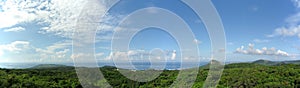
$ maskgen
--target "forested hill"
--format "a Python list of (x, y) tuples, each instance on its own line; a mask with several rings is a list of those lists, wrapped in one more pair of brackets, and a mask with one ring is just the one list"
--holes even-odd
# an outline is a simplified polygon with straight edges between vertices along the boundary
[[(293, 63), (289, 63), (279, 64), (273, 65), (273, 62), (265, 61), (257, 61), (250, 63), (238, 63), (230, 64), (226, 65), (221, 79), (218, 85), (218, 88), (243, 88), (247, 87), (252, 88), (252, 87), (263, 88), (293, 88), (300, 87), (300, 65)], [(65, 66), (61, 65), (40, 65), (29, 69), (0, 69), (0, 88), (10, 87), (17, 88), (24, 88), (22, 87), (35, 88), (64, 87), (78, 88), (82, 87), (79, 82), (77, 77), (76, 72), (74, 67)], [(106, 66), (100, 68), (105, 77), (111, 85), (111, 86), (119, 88), (137, 87), (144, 88), (156, 88), (167, 87), (171, 85), (176, 78), (178, 74), (179, 70), (166, 70), (156, 79), (146, 83), (144, 82), (136, 82), (128, 79), (118, 72), (115, 67)], [(200, 68), (197, 79), (193, 87), (198, 88), (202, 86), (209, 70), (210, 69), (201, 67)], [(102, 85), (103, 81), (99, 80), (94, 84), (90, 84), (90, 87), (96, 87)]]
[(27, 69), (42, 69), (55, 68), (72, 68), (72, 66), (61, 65), (57, 64), (39, 64), (41, 65), (37, 65), (33, 67)]
[(264, 60), (260, 59), (262, 60), (258, 60), (251, 63), (257, 64), (266, 65), (273, 66), (271, 65), (276, 65), (289, 64), (300, 64), (300, 60), (288, 61), (274, 61)]

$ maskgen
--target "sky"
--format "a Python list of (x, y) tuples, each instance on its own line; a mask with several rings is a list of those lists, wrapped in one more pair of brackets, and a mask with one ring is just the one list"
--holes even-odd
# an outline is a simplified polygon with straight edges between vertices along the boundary
[[(75, 39), (82, 39), (82, 44), (95, 44), (94, 54), (98, 62), (109, 62), (120, 59), (143, 60), (150, 60), (146, 57), (152, 57), (158, 60), (171, 61), (194, 60), (197, 58), (206, 61), (211, 60), (211, 45), (209, 36), (206, 28), (199, 16), (188, 6), (179, 0), (122, 0), (113, 6), (108, 6), (109, 0), (103, 0), (97, 3), (92, 3), (98, 6), (93, 8), (87, 0), (6, 0), (0, 0), (0, 63), (66, 63), (73, 62), (73, 59), (81, 55), (72, 53), (75, 45), (71, 42)], [(259, 59), (263, 59), (275, 61), (296, 60), (300, 60), (300, 0), (212, 0), (213, 3), (222, 21), (226, 37), (226, 50), (222, 51), (226, 53), (226, 61), (231, 62), (239, 62), (254, 61)], [(172, 29), (166, 29), (175, 32), (170, 33), (162, 28), (150, 26), (134, 33), (134, 36), (128, 37), (130, 39), (129, 44), (115, 44), (120, 46), (130, 48), (127, 51), (116, 49), (113, 42), (124, 39), (124, 36), (116, 36), (116, 34), (128, 34), (133, 33), (131, 26), (139, 26), (137, 24), (151, 22), (158, 24), (163, 24), (170, 25)], [(77, 29), (78, 20), (82, 18), (88, 18), (91, 16), (83, 14), (90, 14), (93, 10), (98, 17), (90, 20), (97, 20), (96, 25), (97, 25), (95, 33), (91, 33), (90, 30), (83, 30)], [(175, 25), (178, 23), (169, 16), (167, 12), (174, 14), (186, 23), (189, 29), (182, 29), (184, 25)], [(197, 45), (196, 50), (199, 55), (195, 55), (192, 46), (185, 48), (180, 47), (182, 40), (187, 39), (183, 44)], [(140, 14), (137, 11), (144, 12), (143, 15), (137, 15), (139, 19), (134, 19), (124, 20), (134, 13)], [(165, 59), (161, 59), (152, 56), (159, 51)], [(91, 35), (95, 37), (95, 41), (84, 38)], [(75, 37), (71, 34), (78, 32), (81, 37)], [(185, 52), (190, 53), (186, 56), (182, 56), (181, 52)], [(151, 15), (159, 17), (159, 19), (151, 19)], [(176, 33), (183, 33), (178, 37), (174, 37)], [(124, 21), (129, 24), (119, 25)], [(191, 40), (188, 36), (194, 37)], [(184, 34), (190, 32), (193, 34)], [(165, 14), (160, 12), (166, 11)]]

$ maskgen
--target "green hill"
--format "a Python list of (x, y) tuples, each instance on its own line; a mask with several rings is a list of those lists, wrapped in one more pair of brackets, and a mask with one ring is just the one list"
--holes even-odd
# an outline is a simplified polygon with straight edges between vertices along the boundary
[(253, 64), (257, 64), (271, 66), (279, 65), (290, 64), (300, 65), (300, 60), (288, 61), (276, 61), (262, 60), (263, 59), (252, 62)]
[(33, 67), (29, 68), (30, 69), (43, 69), (56, 68), (70, 68), (68, 67), (74, 68), (71, 66), (62, 65), (56, 64), (39, 64), (41, 65), (37, 65)]
[(300, 64), (300, 60), (296, 60), (292, 61), (284, 61), (284, 63), (289, 64)]
[(252, 62), (254, 64), (267, 65), (271, 65), (269, 66), (273, 65), (276, 65), (280, 63), (281, 62), (275, 62), (267, 60), (261, 60), (263, 59)]
[[(297, 61), (288, 61), (277, 62), (265, 60), (259, 60), (249, 63), (234, 63), (225, 65), (222, 75), (217, 88), (300, 88), (300, 66)], [(50, 88), (56, 88), (60, 87), (65, 88), (82, 88), (82, 87), (79, 81), (74, 67), (62, 65), (48, 64), (44, 64), (35, 66), (30, 69), (0, 69), (0, 88)], [(164, 70), (160, 76), (153, 80), (148, 82), (139, 82), (131, 80), (126, 77), (119, 72), (115, 67), (109, 66), (105, 66), (100, 68), (100, 69), (108, 83), (113, 87), (120, 88), (165, 88), (170, 86), (175, 81), (179, 74), (179, 70)], [(207, 77), (208, 72), (213, 69), (209, 68), (210, 64), (200, 67), (197, 78), (192, 88), (198, 88), (202, 87)], [(100, 79), (93, 83), (87, 84), (88, 86), (93, 88), (98, 86), (103, 85), (104, 79)], [(218, 63), (217, 61), (213, 61), (210, 63)], [(177, 83), (186, 83), (180, 81)], [(285, 64), (277, 65), (281, 63)], [(287, 64), (291, 62), (293, 64)], [(183, 79), (187, 79), (184, 76)]]

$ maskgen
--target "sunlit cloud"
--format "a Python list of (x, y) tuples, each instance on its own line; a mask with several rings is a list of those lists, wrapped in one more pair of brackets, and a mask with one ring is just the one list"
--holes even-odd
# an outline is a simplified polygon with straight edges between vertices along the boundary
[(70, 57), (69, 58), (71, 52), (70, 51), (69, 47), (72, 45), (71, 41), (62, 41), (64, 42), (55, 43), (52, 45), (46, 47), (45, 49), (41, 48), (35, 48), (36, 53), (37, 51), (38, 57), (39, 59), (40, 57), (40, 61), (43, 62), (50, 62), (63, 61), (67, 62), (65, 61), (69, 61), (71, 60)]
[(256, 49), (254, 48), (254, 44), (249, 44), (247, 48), (243, 47), (245, 46), (241, 46), (241, 47), (236, 49), (235, 53), (245, 54), (250, 55), (263, 55), (274, 56), (278, 56), (289, 57), (292, 55), (284, 51), (280, 50), (278, 50), (275, 48), (274, 47), (272, 48), (263, 47), (262, 49)]
[(300, 37), (300, 25), (296, 26), (292, 26), (287, 28), (288, 27), (283, 27), (275, 29), (274, 33), (272, 35), (268, 35), (268, 37), (282, 36), (286, 37), (290, 37), (297, 36), (299, 39)]
[(9, 44), (0, 45), (0, 51), (2, 51), (2, 53), (6, 51), (9, 52), (15, 52), (20, 51), (26, 49), (30, 48), (29, 47), (29, 45), (30, 43), (26, 41), (15, 41)]
[(30, 42), (24, 41), (16, 41), (12, 42), (8, 44), (4, 44), (0, 45), (0, 62), (4, 61), (8, 61), (7, 58), (3, 58), (2, 56), (5, 56), (7, 54), (13, 54), (11, 53), (18, 55), (20, 55), (20, 52), (22, 52), (30, 49), (31, 48), (30, 46)]

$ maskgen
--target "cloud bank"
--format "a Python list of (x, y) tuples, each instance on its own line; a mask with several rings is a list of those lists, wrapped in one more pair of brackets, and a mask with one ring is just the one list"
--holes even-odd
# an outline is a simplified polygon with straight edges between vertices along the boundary
[(288, 57), (292, 56), (290, 54), (286, 52), (281, 50), (277, 50), (276, 48), (270, 48), (264, 47), (261, 49), (256, 49), (254, 48), (254, 44), (249, 44), (247, 48), (247, 50), (244, 46), (240, 46), (242, 47), (236, 49), (235, 53), (250, 55), (262, 55), (275, 56), (279, 56)]

